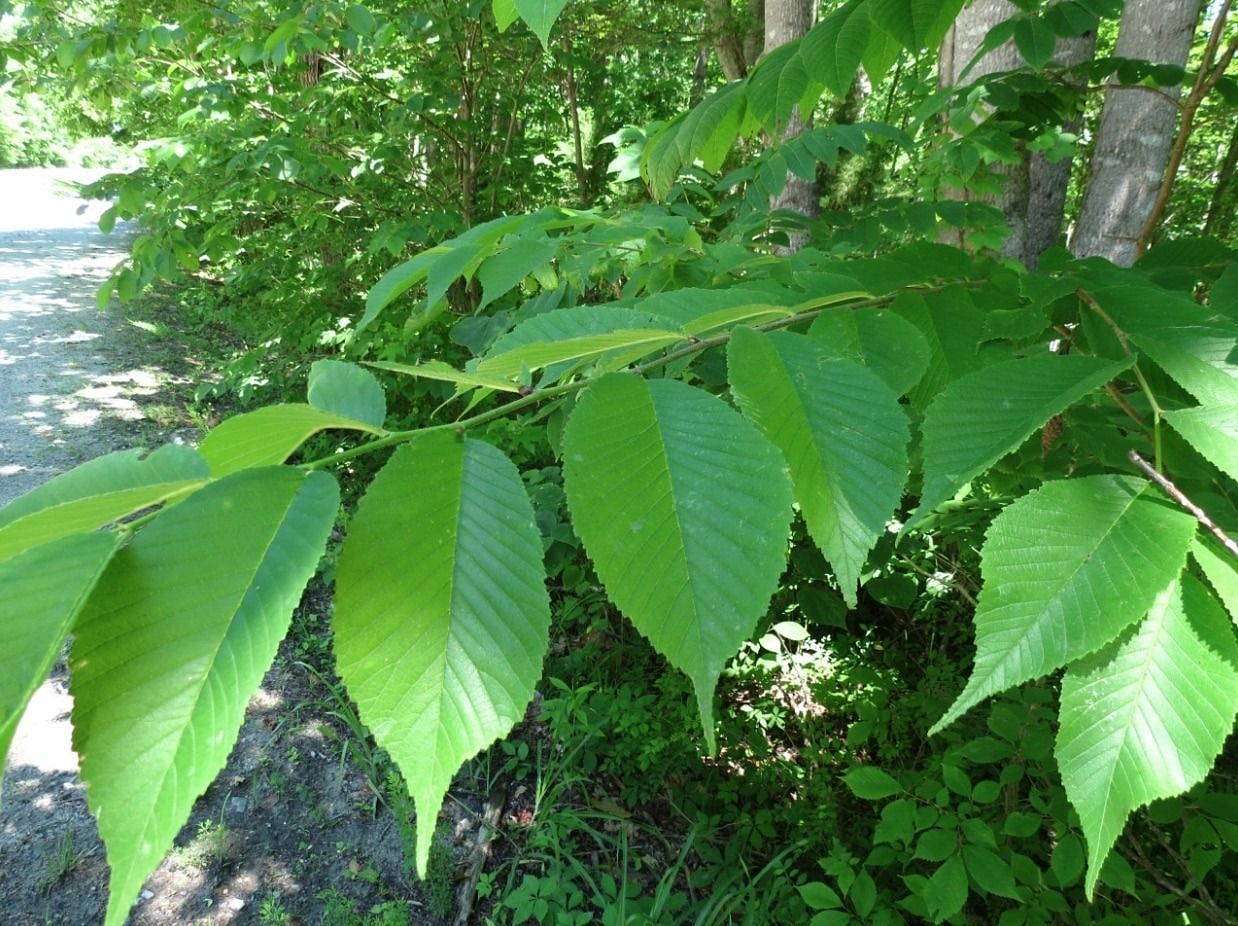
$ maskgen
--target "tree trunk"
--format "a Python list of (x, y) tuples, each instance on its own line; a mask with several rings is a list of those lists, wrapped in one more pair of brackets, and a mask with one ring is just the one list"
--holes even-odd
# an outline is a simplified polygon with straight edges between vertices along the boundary
[[(1151, 92), (1146, 88), (1125, 88), (1114, 85), (1107, 89), (1081, 212), (1071, 240), (1071, 251), (1077, 256), (1103, 256), (1119, 266), (1130, 266), (1137, 257), (1138, 239), (1162, 183), (1177, 124), (1177, 88)], [(1183, 66), (1188, 56), (1201, 6), (1201, 0), (1127, 0), (1121, 21), (1115, 56)]]
[(763, 0), (752, 3), (747, 17), (735, 14), (731, 0), (706, 0), (707, 27), (724, 74), (729, 81), (742, 79), (761, 52), (762, 35), (760, 29), (750, 29), (745, 19), (758, 26), (764, 16)]
[[(764, 54), (768, 53), (786, 43), (803, 37), (812, 26), (814, 3), (810, 0), (765, 0), (765, 31)], [(789, 172), (786, 185), (781, 193), (771, 199), (771, 210), (783, 209), (795, 211), (808, 218), (815, 218), (820, 212), (818, 185)], [(811, 125), (811, 120), (805, 121), (795, 107), (783, 134), (783, 140), (799, 135)], [(808, 242), (808, 232), (797, 231), (790, 234), (788, 247), (776, 249), (780, 252), (796, 252)]]
[[(1021, 150), (1021, 161), (1016, 164), (999, 166), (994, 171), (1006, 177), (1002, 193), (997, 197), (985, 197), (986, 201), (1001, 208), (1010, 231), (1001, 249), (1002, 256), (1019, 260), (1032, 269), (1036, 267), (1040, 254), (1059, 240), (1071, 167), (1071, 158), (1052, 163), (1039, 153), (1030, 156)], [(1025, 63), (1012, 40), (986, 54), (967, 74), (963, 74), (991, 28), (1017, 14), (1019, 9), (1007, 0), (978, 0), (961, 13), (943, 41), (939, 59), (939, 84), (943, 87), (957, 86), (960, 80), (972, 81), (993, 73), (1016, 69)], [(1060, 65), (1069, 67), (1087, 61), (1095, 51), (1095, 34), (1090, 32), (1077, 37), (1058, 40), (1054, 59)], [(951, 231), (943, 239), (962, 247), (962, 231)], [(971, 197), (967, 190), (946, 191), (951, 198), (966, 199)], [(1064, 127), (1069, 131), (1078, 126), (1077, 121)]]

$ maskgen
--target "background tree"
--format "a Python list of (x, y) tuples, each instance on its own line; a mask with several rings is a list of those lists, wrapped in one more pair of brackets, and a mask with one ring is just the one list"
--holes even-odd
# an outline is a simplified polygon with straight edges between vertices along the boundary
[[(1139, 254), (1138, 242), (1165, 177), (1165, 171), (1178, 122), (1178, 86), (1155, 89), (1126, 87), (1116, 84), (1108, 88), (1090, 164), (1083, 203), (1071, 239), (1071, 251), (1080, 256), (1101, 255), (1121, 266), (1130, 266)], [(1201, 10), (1200, 0), (1126, 0), (1115, 52), (1121, 58), (1144, 60), (1174, 68), (1185, 66)]]

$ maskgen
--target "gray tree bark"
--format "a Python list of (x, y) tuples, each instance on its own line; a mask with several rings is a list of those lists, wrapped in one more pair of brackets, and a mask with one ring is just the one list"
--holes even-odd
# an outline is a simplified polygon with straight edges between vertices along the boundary
[[(786, 43), (800, 38), (806, 34), (813, 25), (815, 6), (814, 0), (764, 0), (764, 54)], [(820, 213), (818, 184), (789, 173), (783, 191), (771, 199), (771, 208), (792, 210), (812, 219)], [(797, 107), (792, 113), (783, 135), (784, 140), (802, 133), (811, 124), (802, 119)], [(790, 235), (789, 247), (778, 251), (796, 252), (808, 242), (807, 232), (795, 232)]]
[[(1162, 183), (1177, 124), (1177, 88), (1157, 92), (1114, 85), (1107, 89), (1092, 159), (1083, 204), (1070, 246), (1076, 256), (1103, 256), (1119, 266), (1130, 266), (1137, 257), (1138, 239)], [(1122, 17), (1115, 56), (1184, 66), (1191, 47), (1202, 0), (1127, 0)]]
[[(1042, 252), (1057, 242), (1061, 232), (1072, 158), (1052, 163), (1040, 153), (1032, 155), (1023, 152), (1019, 164), (1001, 166), (996, 172), (1006, 177), (1002, 195), (984, 200), (1001, 208), (1010, 230), (1001, 250), (1002, 256), (1017, 259), (1033, 270)], [(977, 0), (959, 15), (943, 42), (939, 58), (939, 86), (946, 87), (1023, 66), (1024, 60), (1012, 41), (988, 53), (964, 76), (963, 72), (976, 54), (989, 30), (1017, 13), (1018, 8), (1007, 0)], [(1081, 36), (1058, 40), (1054, 58), (1059, 65), (1070, 67), (1087, 60), (1094, 54), (1095, 34), (1089, 33)], [(953, 232), (944, 240), (962, 246), (962, 232)], [(959, 199), (969, 198), (967, 191), (951, 191)]]

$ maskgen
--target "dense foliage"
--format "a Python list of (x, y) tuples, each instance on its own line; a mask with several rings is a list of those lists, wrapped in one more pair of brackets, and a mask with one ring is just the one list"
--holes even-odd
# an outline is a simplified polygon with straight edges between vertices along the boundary
[[(695, 4), (496, 1), (492, 4), (189, 4), (175, 23), (118, 4), (77, 25), (36, 4), (9, 56), (30, 64), (47, 44), (110, 120), (151, 127), (144, 168), (97, 185), (118, 198), (107, 220), (143, 218), (133, 257), (104, 292), (127, 298), (156, 279), (190, 272), (259, 347), (237, 366), (232, 385), (305, 380), (307, 402), (281, 400), (222, 422), (198, 446), (111, 454), (62, 475), (0, 511), (0, 573), (9, 596), (0, 746), (71, 631), (75, 745), (113, 871), (108, 923), (117, 924), (226, 757), (245, 709), (327, 544), (345, 490), (350, 518), (333, 570), (335, 663), (361, 718), (404, 775), (421, 821), (432, 821), (460, 767), (521, 722), (537, 689), (556, 738), (595, 773), (676, 778), (694, 752), (672, 745), (699, 727), (709, 788), (682, 787), (698, 813), (679, 862), (649, 899), (595, 883), (588, 901), (534, 880), (509, 884), (500, 905), (517, 921), (589, 922), (595, 908), (658, 922), (739, 920), (750, 905), (777, 922), (1059, 922), (1132, 922), (1223, 921), (1233, 890), (1238, 812), (1224, 782), (1208, 782), (1238, 713), (1238, 511), (1238, 270), (1229, 244), (1194, 234), (1210, 221), (1198, 188), (1185, 184), (1160, 239), (1132, 269), (1050, 248), (1033, 269), (995, 254), (1009, 229), (994, 196), (1006, 169), (1029, 153), (1069, 156), (1090, 87), (1112, 76), (1155, 93), (1195, 80), (1190, 70), (1100, 56), (1070, 70), (1053, 64), (1057, 41), (1107, 27), (1121, 5), (1093, 0), (1023, 5), (984, 47), (1014, 40), (1025, 65), (957, 86), (925, 87), (928, 58), (961, 10), (960, 0), (852, 0), (829, 9), (805, 37), (772, 50), (741, 79), (705, 93), (711, 75), (686, 63), (722, 33)], [(676, 878), (709, 896), (688, 870), (688, 853), (715, 876), (737, 858), (760, 865), (692, 910), (670, 904)], [(820, 218), (769, 208), (791, 175), (824, 184)], [(639, 632), (589, 667), (599, 631), (623, 637), (615, 610)], [(782, 811), (749, 815), (728, 766)], [(427, 870), (435, 827), (417, 826), (416, 864)], [(823, 118), (779, 144), (794, 110)], [(861, 801), (881, 808), (864, 826), (845, 818)], [(743, 835), (696, 840), (697, 826)], [(629, 781), (634, 803), (658, 785)]]

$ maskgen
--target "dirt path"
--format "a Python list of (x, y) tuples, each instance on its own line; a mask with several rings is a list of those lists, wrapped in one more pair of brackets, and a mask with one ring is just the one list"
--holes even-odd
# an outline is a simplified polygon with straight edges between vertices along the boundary
[[(287, 645), (252, 702), (240, 738), (224, 772), (196, 807), (172, 854), (149, 881), (129, 920), (132, 926), (229, 924), (363, 926), (438, 922), (428, 913), (425, 895), (409, 880), (399, 832), (390, 813), (377, 811), (385, 766), (345, 724), (329, 717), (339, 707), (330, 688), (300, 664), (307, 661), (329, 676), (329, 658), (323, 636), (326, 605), (320, 600), (304, 606), (297, 614), (298, 643)], [(87, 458), (159, 439), (194, 439), (166, 393), (185, 390), (185, 374), (194, 369), (175, 333), (118, 311), (98, 312), (94, 292), (123, 255), (124, 235), (103, 236), (94, 225), (98, 206), (79, 212), (80, 202), (60, 194), (59, 181), (78, 177), (67, 171), (0, 171), (0, 505)], [(103, 921), (108, 870), (71, 749), (69, 714), (72, 703), (62, 665), (33, 699), (7, 758), (0, 809), (0, 922), (7, 926), (95, 926)]]

